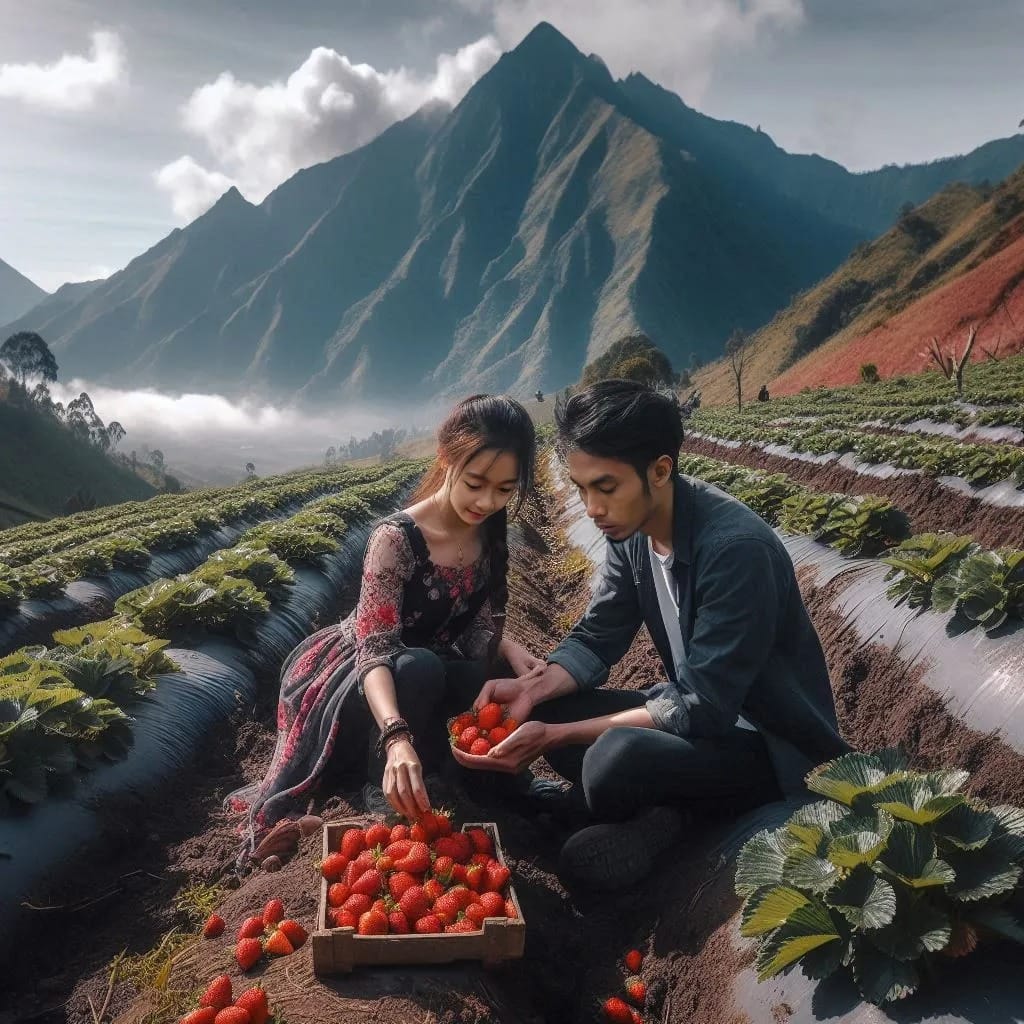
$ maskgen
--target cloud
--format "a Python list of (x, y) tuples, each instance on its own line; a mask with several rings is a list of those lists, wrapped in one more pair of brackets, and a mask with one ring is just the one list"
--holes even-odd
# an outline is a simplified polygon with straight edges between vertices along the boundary
[(793, 28), (804, 20), (803, 0), (634, 0), (629, 4), (616, 0), (454, 0), (477, 15), (491, 13), (495, 34), (505, 50), (515, 45), (540, 21), (549, 21), (585, 53), (597, 53), (617, 78), (635, 70), (679, 93), (691, 104), (701, 102), (715, 68), (731, 55), (742, 51), (773, 31)]
[(380, 71), (366, 63), (357, 64), (331, 48), (319, 47), (285, 80), (262, 85), (241, 81), (228, 71), (195, 90), (182, 109), (185, 130), (204, 142), (216, 166), (209, 170), (191, 156), (184, 156), (156, 172), (157, 184), (170, 196), (176, 216), (185, 221), (207, 209), (232, 182), (252, 201), (258, 201), (299, 169), (359, 148), (396, 121), (407, 116), (432, 99), (454, 105), (501, 54), (495, 38), (488, 35), (451, 54), (440, 54), (433, 74), (421, 75), (404, 68)]
[(46, 65), (34, 63), (0, 65), (0, 97), (20, 100), (29, 105), (52, 110), (80, 111), (93, 107), (102, 93), (118, 85), (126, 76), (126, 65), (122, 43), (118, 34), (110, 31), (94, 31), (92, 35), (91, 56), (65, 54), (52, 63)]

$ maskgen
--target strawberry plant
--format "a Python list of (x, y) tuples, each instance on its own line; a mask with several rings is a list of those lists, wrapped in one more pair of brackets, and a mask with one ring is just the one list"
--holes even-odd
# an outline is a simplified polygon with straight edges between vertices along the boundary
[(854, 753), (824, 764), (807, 775), (807, 788), (826, 798), (798, 809), (781, 829), (761, 831), (745, 844), (738, 858), (734, 886), (743, 903), (741, 934), (759, 939), (756, 965), (760, 981), (773, 977), (799, 962), (809, 977), (820, 980), (840, 970), (850, 970), (865, 999), (878, 1004), (905, 997), (918, 988), (923, 973), (936, 975), (939, 956), (959, 956), (970, 952), (982, 938), (1000, 936), (1024, 942), (1018, 886), (1024, 866), (1024, 810), (1005, 805), (991, 807), (962, 793), (969, 773), (954, 770), (913, 772), (898, 751), (886, 750), (873, 755)]
[(246, 531), (241, 538), (243, 543), (253, 547), (264, 547), (288, 563), (316, 563), (324, 555), (332, 553), (338, 548), (337, 542), (322, 532), (294, 526), (288, 521), (263, 524)]
[(205, 563), (191, 574), (193, 578), (214, 586), (228, 576), (248, 580), (271, 600), (276, 601), (283, 599), (295, 579), (294, 572), (286, 562), (266, 549), (249, 544), (240, 544), (232, 548), (224, 549), (212, 554)]
[(936, 582), (932, 592), (933, 606), (941, 612), (956, 608), (956, 613), (990, 631), (1002, 625), (1009, 616), (1024, 617), (1024, 551), (1004, 548), (996, 551), (981, 551), (970, 553), (959, 562), (953, 572)]
[(854, 556), (871, 556), (905, 538), (909, 535), (909, 521), (906, 515), (895, 508), (889, 500), (873, 496), (846, 497), (831, 506), (825, 519), (814, 532), (815, 539), (836, 548), (844, 554)]
[(884, 579), (895, 580), (886, 591), (888, 597), (897, 605), (907, 601), (909, 608), (928, 608), (932, 602), (932, 591), (937, 580), (953, 572), (962, 559), (981, 550), (970, 536), (957, 536), (946, 533), (926, 533), (906, 539), (883, 561), (892, 567)]

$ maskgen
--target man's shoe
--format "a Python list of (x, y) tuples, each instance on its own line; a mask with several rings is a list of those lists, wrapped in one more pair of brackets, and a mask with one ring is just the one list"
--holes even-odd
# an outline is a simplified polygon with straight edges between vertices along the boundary
[(361, 795), (364, 808), (367, 813), (376, 817), (385, 818), (394, 812), (381, 787), (372, 783), (366, 783), (363, 788)]
[(670, 807), (655, 807), (626, 822), (592, 825), (577, 832), (563, 845), (560, 857), (560, 871), (570, 880), (592, 889), (609, 891), (627, 888), (644, 878), (653, 868), (657, 857), (671, 847), (682, 835), (684, 819), (680, 811)]

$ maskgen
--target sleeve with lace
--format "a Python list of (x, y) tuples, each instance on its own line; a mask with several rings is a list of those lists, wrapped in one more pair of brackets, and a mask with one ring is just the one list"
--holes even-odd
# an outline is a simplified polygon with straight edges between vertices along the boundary
[(412, 576), (415, 560), (403, 530), (393, 523), (383, 523), (371, 534), (364, 559), (360, 593), (355, 620), (356, 654), (355, 669), (360, 692), (364, 678), (373, 668), (384, 665), (393, 670), (396, 656), (405, 648), (402, 642), (402, 607), (404, 586)]

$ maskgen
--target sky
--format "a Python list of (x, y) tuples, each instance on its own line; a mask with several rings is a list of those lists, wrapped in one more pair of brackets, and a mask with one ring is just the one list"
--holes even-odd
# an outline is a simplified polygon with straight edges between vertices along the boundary
[(66, 281), (106, 277), (205, 209), (232, 183), (255, 202), (300, 168), (357, 148), (430, 99), (455, 104), (503, 51), (512, 48), (540, 19), (553, 23), (585, 53), (598, 52), (617, 78), (638, 70), (711, 116), (759, 126), (790, 152), (816, 152), (857, 171), (960, 153), (1015, 132), (1024, 112), (1024, 0), (650, 0), (147, 0), (0, 0), (0, 257), (49, 291)]

